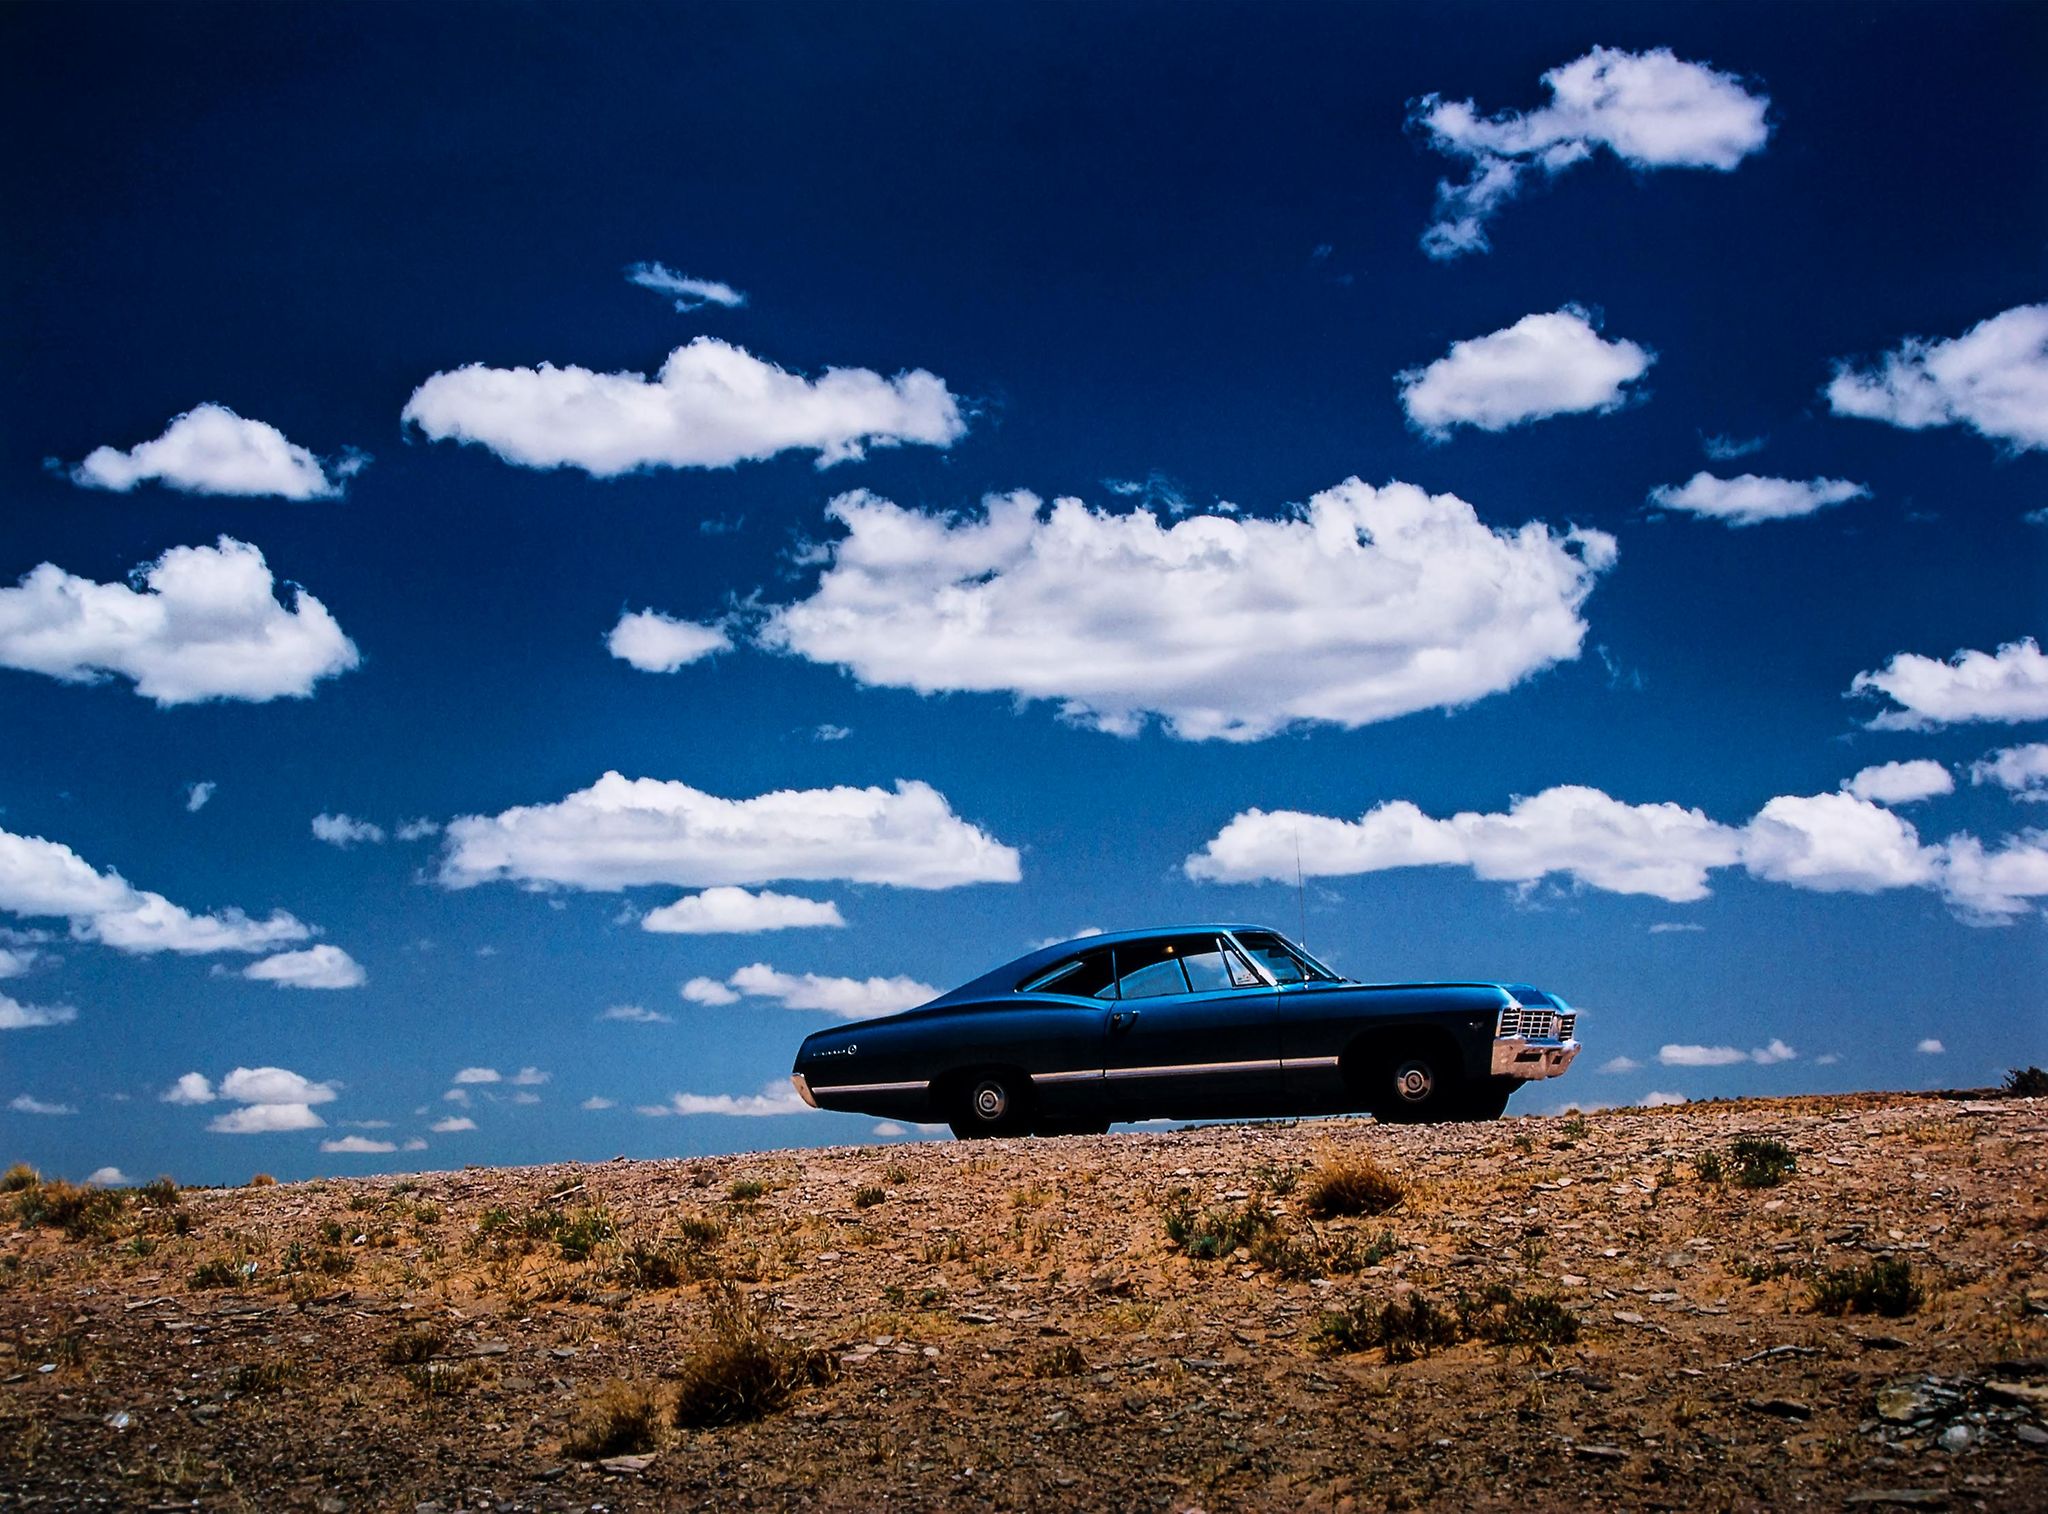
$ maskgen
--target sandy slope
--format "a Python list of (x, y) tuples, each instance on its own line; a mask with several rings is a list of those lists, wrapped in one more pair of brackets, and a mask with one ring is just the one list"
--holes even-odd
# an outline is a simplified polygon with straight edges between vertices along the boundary
[[(1356, 1121), (523, 1169), (188, 1192), (176, 1207), (129, 1211), (99, 1240), (17, 1225), (0, 1242), (0, 1507), (581, 1508), (1223, 1509), (1883, 1506), (2015, 1509), (2048, 1507), (2048, 1280), (2042, 1277), (2048, 1102), (1867, 1095), (1402, 1129)], [(651, 1462), (610, 1469), (564, 1456), (564, 1433), (606, 1382), (623, 1377), (673, 1396), (675, 1371), (705, 1336), (708, 1292), (721, 1277), (773, 1302), (776, 1331), (831, 1350), (839, 1374), (763, 1420), (716, 1430), (664, 1428)], [(1582, 1326), (1573, 1345), (1454, 1344), (1414, 1362), (1317, 1349), (1318, 1320), (1354, 1302), (1477, 1296), (1490, 1284), (1561, 1300)], [(1193, 1260), (1169, 1243), (1160, 1214), (1179, 1188), (1199, 1207), (1267, 1207), (1294, 1252), (1291, 1280), (1250, 1259)], [(1307, 1221), (1301, 1175), (1341, 1154), (1373, 1154), (1407, 1180), (1408, 1198), (1381, 1219)], [(1910, 1316), (1825, 1318), (1808, 1305), (1815, 1269), (1903, 1257), (1929, 1296)], [(1749, 1190), (1701, 1180), (1694, 1161), (1746, 1134), (1783, 1141), (1799, 1164), (1783, 1187)], [(401, 1331), (432, 1359), (409, 1367), (386, 1360)], [(768, 1185), (753, 1201), (729, 1196), (746, 1179)]]

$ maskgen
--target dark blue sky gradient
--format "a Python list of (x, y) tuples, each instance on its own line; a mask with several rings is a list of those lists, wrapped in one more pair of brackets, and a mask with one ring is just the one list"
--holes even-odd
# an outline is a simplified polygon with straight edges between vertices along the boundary
[[(371, 982), (352, 993), (285, 993), (178, 960), (65, 943), (57, 966), (1, 986), (26, 1001), (76, 1003), (77, 1024), (0, 1036), (0, 1089), (78, 1106), (73, 1119), (0, 1113), (0, 1148), (74, 1177), (102, 1164), (193, 1180), (867, 1139), (854, 1118), (645, 1120), (630, 1109), (678, 1091), (753, 1093), (824, 1018), (753, 1003), (705, 1011), (678, 1002), (677, 983), (763, 959), (792, 972), (912, 975), (945, 987), (1049, 935), (1199, 916), (1296, 919), (1292, 888), (1194, 886), (1179, 863), (1247, 806), (1351, 816), (1396, 797), (1443, 815), (1569, 782), (1743, 822), (1771, 795), (1826, 792), (1864, 764), (1925, 755), (1958, 765), (2039, 730), (1869, 734), (1843, 691), (1898, 652), (1985, 648), (2048, 629), (2047, 465), (1957, 427), (1914, 433), (1827, 413), (1829, 367), (2043, 298), (2046, 10), (2030, 5), (310, 5), (85, 5), (0, 11), (7, 204), (0, 393), (0, 583), (44, 561), (106, 581), (170, 548), (236, 535), (328, 605), (365, 659), (307, 700), (157, 709), (121, 680), (87, 688), (0, 670), (0, 826), (57, 840), (192, 909), (286, 907), (365, 963)], [(706, 619), (755, 594), (780, 602), (815, 580), (792, 554), (846, 488), (940, 509), (1014, 487), (1117, 505), (1105, 482), (1160, 471), (1191, 499), (1271, 516), (1350, 475), (1458, 493), (1498, 527), (1536, 520), (1614, 532), (1621, 557), (1587, 602), (1587, 654), (1465, 710), (1235, 745), (1099, 735), (998, 696), (921, 697), (752, 650), (653, 678), (605, 655), (601, 638), (624, 607)], [(1582, 1067), (1518, 1104), (1987, 1080), (2006, 1064), (2048, 1061), (2043, 921), (1973, 930), (1928, 890), (1822, 896), (1720, 873), (1699, 905), (1544, 887), (1525, 900), (1462, 869), (1412, 869), (1311, 886), (1310, 944), (1357, 976), (1526, 978), (1590, 1007)], [(935, 893), (831, 886), (853, 928), (751, 937), (660, 937), (614, 922), (621, 896), (436, 887), (429, 843), (334, 851), (309, 835), (313, 813), (446, 818), (556, 800), (612, 769), (728, 794), (918, 777), (1024, 856), (1024, 882)], [(700, 332), (796, 370), (929, 368), (974, 405), (968, 435), (819, 472), (807, 458), (597, 481), (402, 434), (398, 412), (427, 375), (473, 361), (648, 371)], [(1492, 222), (1493, 252), (1439, 265), (1417, 250), (1446, 161), (1403, 128), (1408, 101), (1433, 90), (1495, 110), (1541, 104), (1540, 74), (1594, 46), (1660, 47), (1738, 74), (1771, 97), (1771, 144), (1735, 171), (1634, 174), (1607, 155), (1526, 193)], [(1433, 444), (1405, 426), (1392, 376), (1470, 338), (1574, 301), (1659, 355), (1638, 405)], [(155, 1096), (179, 1073), (272, 1064), (346, 1085), (324, 1114), (420, 1130), (457, 1066), (549, 1068), (540, 1105), (484, 1104), (478, 1129), (390, 1159), (321, 1156), (317, 1133), (229, 1138)], [(356, 445), (375, 457), (338, 502), (83, 492), (44, 464), (143, 441), (202, 400), (224, 403), (326, 456)], [(1770, 439), (1730, 470), (1868, 482), (1873, 498), (1756, 530), (1648, 516), (1647, 491), (1691, 476), (1711, 433)], [(647, 258), (746, 290), (746, 309), (678, 315), (620, 273)], [(1925, 839), (2018, 830), (2022, 806), (1970, 786), (1909, 812)], [(1706, 1072), (1656, 1067), (1663, 1041), (1759, 1045), (1780, 1035), (1802, 1060)], [(620, 1001), (673, 1014), (671, 1026), (596, 1023)], [(1627, 1078), (1593, 1070), (1617, 1052), (1652, 1064)], [(219, 793), (187, 815), (182, 786), (202, 778)]]

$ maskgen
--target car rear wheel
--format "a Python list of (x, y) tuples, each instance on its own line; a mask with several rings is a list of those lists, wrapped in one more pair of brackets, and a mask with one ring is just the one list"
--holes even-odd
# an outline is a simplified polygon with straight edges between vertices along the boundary
[(1463, 1103), (1462, 1079), (1455, 1061), (1435, 1046), (1403, 1048), (1381, 1063), (1369, 1107), (1376, 1118), (1389, 1123), (1421, 1123), (1455, 1118)]
[(962, 1080), (957, 1087), (949, 1125), (956, 1138), (963, 1140), (1024, 1133), (1029, 1127), (1024, 1113), (1028, 1098), (1028, 1079), (1006, 1071), (975, 1074)]

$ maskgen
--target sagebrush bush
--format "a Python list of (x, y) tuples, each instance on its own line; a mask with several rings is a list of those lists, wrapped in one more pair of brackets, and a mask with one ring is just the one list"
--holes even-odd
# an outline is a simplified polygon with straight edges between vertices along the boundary
[(781, 1408), (800, 1387), (829, 1380), (837, 1374), (830, 1354), (812, 1350), (778, 1336), (761, 1306), (729, 1283), (720, 1285), (710, 1297), (711, 1339), (681, 1362), (673, 1421), (684, 1428), (718, 1426), (758, 1418)]
[(1865, 1265), (1823, 1270), (1810, 1285), (1810, 1301), (1814, 1311), (1829, 1315), (1868, 1313), (1898, 1318), (1915, 1311), (1924, 1300), (1924, 1290), (1914, 1277), (1910, 1265), (1900, 1258), (1879, 1258)]
[(1406, 1196), (1406, 1188), (1400, 1178), (1370, 1158), (1343, 1158), (1324, 1163), (1309, 1174), (1301, 1185), (1302, 1205), (1307, 1213), (1318, 1218), (1345, 1216), (1378, 1216), (1397, 1206)]
[(656, 1394), (649, 1385), (614, 1380), (578, 1409), (563, 1447), (564, 1455), (586, 1461), (645, 1452), (655, 1448), (659, 1430), (660, 1408)]

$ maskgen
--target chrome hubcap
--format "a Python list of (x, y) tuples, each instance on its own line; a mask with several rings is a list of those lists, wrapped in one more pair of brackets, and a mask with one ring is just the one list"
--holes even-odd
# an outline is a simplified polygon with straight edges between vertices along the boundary
[(1397, 1091), (1403, 1099), (1412, 1102), (1420, 1102), (1429, 1096), (1433, 1087), (1433, 1077), (1427, 1065), (1410, 1062), (1397, 1069), (1395, 1076)]
[(994, 1120), (1000, 1118), (1004, 1112), (1007, 1101), (1005, 1091), (999, 1084), (986, 1083), (981, 1085), (974, 1091), (973, 1102), (975, 1111), (983, 1120)]

